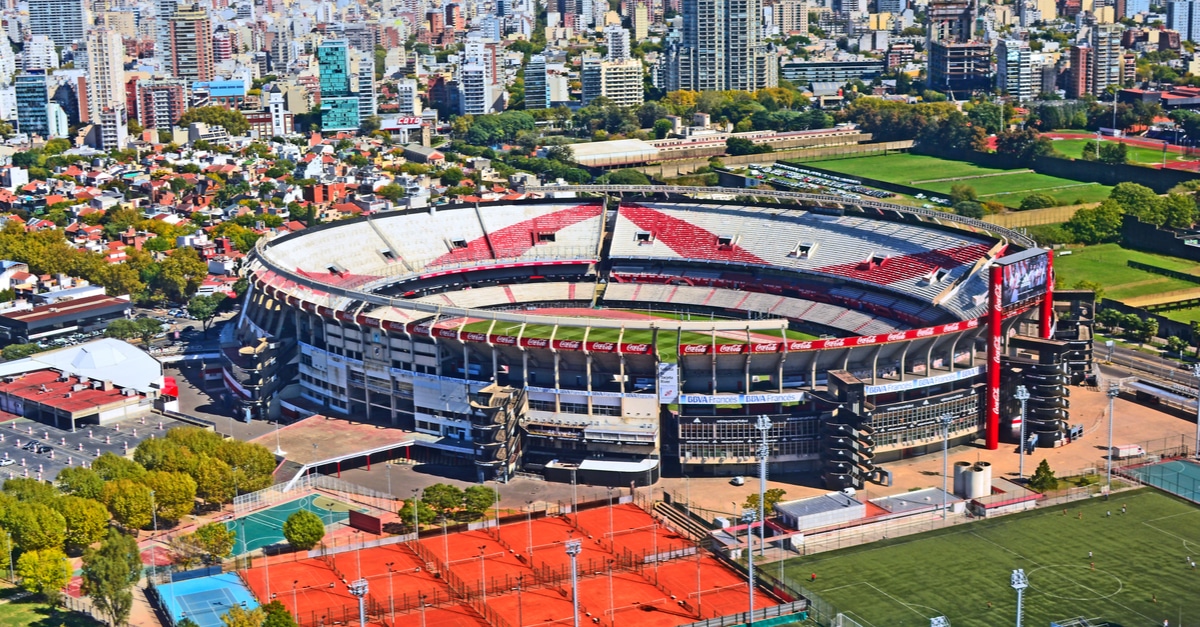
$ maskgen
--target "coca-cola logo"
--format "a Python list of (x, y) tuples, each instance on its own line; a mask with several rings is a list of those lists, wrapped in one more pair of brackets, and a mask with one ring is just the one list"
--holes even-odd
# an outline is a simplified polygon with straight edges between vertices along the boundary
[(916, 331), (916, 337), (928, 337), (934, 335), (934, 330), (931, 328), (923, 328)]
[(905, 340), (907, 338), (907, 334), (903, 332), (895, 332), (887, 335), (887, 341), (889, 342)]
[(557, 342), (558, 348), (566, 350), (578, 350), (581, 345), (581, 341), (575, 340), (564, 340)]
[(753, 345), (754, 352), (766, 353), (767, 352), (778, 352), (778, 343), (761, 343)]
[(549, 346), (549, 340), (544, 338), (534, 338), (526, 341), (528, 347), (544, 348)]
[(417, 334), (428, 335), (430, 328), (428, 324), (423, 324), (412, 327), (412, 332)]
[(878, 336), (862, 336), (857, 339), (857, 345), (867, 345), (876, 343), (878, 340)]
[(475, 332), (466, 334), (466, 338), (470, 341), (477, 342), (483, 342), (487, 340), (486, 334), (480, 333), (473, 333)]
[(683, 345), (683, 352), (689, 354), (702, 354), (706, 352), (708, 347), (704, 345)]
[(596, 342), (591, 344), (592, 350), (599, 351), (612, 351), (616, 345), (611, 342)]
[(623, 352), (640, 353), (648, 352), (649, 346), (648, 344), (626, 344)]
[(439, 337), (452, 338), (457, 337), (457, 333), (451, 329), (439, 329), (437, 334)]
[(828, 348), (832, 348), (841, 347), (845, 345), (845, 338), (836, 338), (832, 339), (826, 340), (824, 346)]
[(742, 345), (732, 344), (723, 344), (718, 346), (718, 351), (723, 354), (740, 353), (742, 349)]
[(791, 350), (809, 350), (813, 348), (813, 341), (803, 341), (801, 342), (797, 342), (790, 345)]
[(514, 336), (502, 335), (495, 338), (495, 343), (509, 345), (515, 345), (518, 339)]
[(994, 353), (994, 357), (993, 361), (999, 364), (1000, 358), (1000, 353), (1002, 349), (1002, 342), (1000, 337), (997, 336), (992, 339), (992, 348)]
[(945, 332), (954, 332), (960, 330), (960, 323), (952, 323), (950, 324), (944, 325), (943, 330)]
[(979, 319), (973, 319), (965, 323), (968, 329), (969, 328), (974, 328), (978, 327), (979, 323)]

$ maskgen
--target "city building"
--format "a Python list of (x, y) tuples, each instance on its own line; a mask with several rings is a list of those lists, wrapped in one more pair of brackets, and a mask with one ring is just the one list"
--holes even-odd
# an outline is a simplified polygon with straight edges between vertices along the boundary
[(17, 115), (17, 131), (31, 135), (47, 136), (50, 130), (49, 126), (47, 106), (51, 101), (45, 71), (31, 71), (17, 76), (15, 84)]
[(46, 106), (47, 116), (47, 127), (46, 138), (65, 138), (70, 136), (70, 120), (68, 114), (60, 104), (52, 101)]
[(170, 67), (172, 76), (189, 82), (214, 80), (215, 76), (212, 43), (212, 26), (208, 12), (196, 4), (189, 8), (177, 10), (171, 18), (169, 25), (170, 51)]
[(103, 151), (122, 150), (126, 147), (128, 140), (128, 119), (124, 104), (117, 104), (110, 107), (106, 107), (100, 110), (98, 115), (99, 141), (95, 148)]
[(815, 82), (833, 82), (841, 85), (856, 79), (869, 82), (880, 75), (885, 71), (885, 61), (871, 59), (856, 61), (788, 61), (781, 64), (779, 73), (781, 78), (799, 86), (805, 86)]
[(644, 102), (644, 74), (641, 60), (631, 59), (619, 62), (602, 60), (596, 57), (584, 57), (581, 73), (582, 89), (582, 101), (585, 106), (598, 97), (605, 97), (618, 106), (638, 106)]
[(360, 53), (358, 61), (357, 84), (357, 90), (356, 94), (359, 102), (359, 117), (360, 121), (376, 116), (378, 109), (377, 95), (376, 91), (373, 56), (367, 53)]
[(607, 51), (605, 58), (608, 61), (619, 62), (627, 60), (631, 57), (631, 53), (630, 36), (628, 31), (618, 25), (610, 25), (605, 28), (604, 32)]
[(1166, 5), (1166, 28), (1178, 32), (1182, 39), (1194, 42), (1200, 41), (1200, 4), (1195, 0), (1167, 0)]
[(116, 31), (107, 29), (91, 29), (86, 35), (87, 49), (88, 77), (90, 119), (97, 119), (101, 110), (120, 105), (123, 109), (125, 101), (124, 45), (121, 36)]
[(1122, 85), (1123, 63), (1124, 65), (1123, 52), (1120, 43), (1123, 27), (1118, 24), (1101, 24), (1093, 27), (1091, 32), (1090, 93), (1098, 96), (1103, 94), (1111, 85), (1118, 88)]
[(331, 39), (323, 42), (317, 49), (317, 59), (319, 67), (321, 102), (321, 128), (328, 131), (357, 129), (360, 125), (360, 104), (351, 87), (350, 46), (346, 39)]
[(1014, 98), (1020, 103), (1037, 97), (1040, 80), (1036, 80), (1032, 65), (1032, 56), (1029, 44), (1025, 41), (1010, 39), (1000, 40), (996, 50), (997, 65), (996, 84), (998, 89)]
[(85, 32), (89, 26), (88, 6), (85, 0), (28, 0), (29, 20), (29, 30), (31, 34), (48, 36), (57, 46), (65, 48), (76, 42), (83, 40)]
[(155, 57), (165, 64), (163, 66), (170, 66), (170, 60), (172, 55), (171, 38), (171, 19), (179, 9), (179, 0), (154, 0), (156, 32), (155, 43)]
[(991, 57), (992, 51), (990, 45), (976, 40), (973, 31), (977, 14), (976, 0), (938, 0), (929, 4), (927, 17), (926, 50), (928, 54), (928, 71), (930, 86), (934, 90), (946, 93), (953, 99), (965, 99), (974, 92), (990, 90), (993, 86)]
[(169, 129), (177, 122), (186, 110), (186, 88), (183, 81), (175, 79), (140, 81), (136, 84), (137, 103), (137, 116), (140, 123), (144, 128)]
[(1063, 87), (1067, 98), (1076, 99), (1083, 97), (1088, 93), (1090, 82), (1090, 66), (1092, 58), (1090, 47), (1086, 45), (1077, 45), (1070, 48), (1068, 54), (1068, 58), (1070, 66), (1067, 72), (1066, 83)]
[(45, 35), (34, 35), (25, 42), (24, 49), (21, 54), (22, 58), (22, 69), (27, 71), (34, 70), (51, 70), (59, 67), (60, 59), (54, 41)]
[(551, 102), (547, 77), (546, 59), (544, 55), (533, 55), (525, 68), (524, 82), (525, 86), (525, 109), (548, 109)]
[(631, 18), (631, 24), (635, 43), (643, 41), (648, 37), (650, 20), (649, 15), (649, 9), (645, 2), (637, 2), (634, 6)]
[[(420, 116), (423, 110), (423, 106), (421, 101), (419, 84), (416, 79), (401, 79), (395, 83), (397, 106), (397, 113), (402, 116)], [(528, 103), (529, 73), (527, 68), (526, 75), (526, 101)]]
[(796, 35), (803, 36), (808, 36), (808, 5), (807, 0), (781, 0), (775, 4), (776, 17), (781, 33), (785, 38)]
[(495, 99), (492, 89), (493, 85), (488, 67), (482, 63), (469, 63), (460, 66), (458, 71), (459, 101), (459, 109), (461, 114), (468, 114), (479, 115), (491, 112)]

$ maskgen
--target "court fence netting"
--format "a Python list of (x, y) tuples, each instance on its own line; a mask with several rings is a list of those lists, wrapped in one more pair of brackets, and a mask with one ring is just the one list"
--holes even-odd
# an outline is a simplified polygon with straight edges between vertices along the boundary
[(332, 477), (315, 473), (299, 476), (289, 489), (286, 484), (277, 484), (255, 492), (238, 495), (233, 500), (234, 516), (239, 518), (259, 510), (283, 503), (314, 492), (324, 492), (348, 503), (356, 503), (380, 511), (394, 511), (397, 501), (394, 496)]

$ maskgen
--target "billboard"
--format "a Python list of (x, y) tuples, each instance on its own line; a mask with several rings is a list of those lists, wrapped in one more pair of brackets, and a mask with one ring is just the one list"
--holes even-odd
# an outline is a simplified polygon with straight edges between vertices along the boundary
[(1051, 279), (1050, 274), (1049, 255), (1047, 251), (1040, 249), (1030, 249), (1002, 259), (998, 263), (1002, 270), (1001, 285), (1001, 307), (1009, 307), (1045, 294)]

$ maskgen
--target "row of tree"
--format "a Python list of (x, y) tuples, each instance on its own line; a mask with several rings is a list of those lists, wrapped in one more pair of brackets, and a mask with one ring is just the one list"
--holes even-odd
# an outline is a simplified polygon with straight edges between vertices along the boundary
[(401, 523), (411, 528), (415, 519), (420, 525), (431, 524), (437, 521), (453, 522), (475, 520), (483, 517), (499, 500), (499, 493), (492, 488), (482, 485), (473, 485), (464, 490), (452, 485), (438, 483), (425, 488), (419, 498), (406, 499), (398, 513)]

